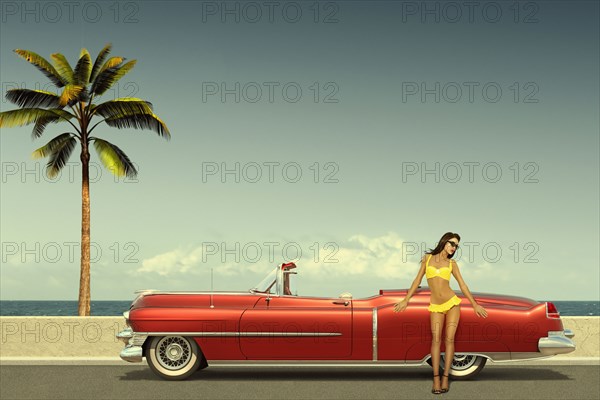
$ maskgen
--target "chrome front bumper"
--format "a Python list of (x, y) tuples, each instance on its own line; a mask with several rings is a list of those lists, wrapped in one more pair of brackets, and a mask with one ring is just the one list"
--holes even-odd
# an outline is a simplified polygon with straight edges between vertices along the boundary
[(574, 337), (574, 334), (569, 328), (562, 331), (549, 331), (547, 337), (540, 338), (538, 342), (538, 350), (544, 355), (548, 356), (573, 352), (576, 348), (575, 343), (570, 339)]
[(143, 345), (148, 335), (142, 335), (136, 334), (129, 326), (116, 335), (117, 339), (123, 341), (126, 345), (124, 349), (120, 352), (120, 356), (124, 361), (131, 362), (142, 362), (143, 356)]
[(120, 353), (120, 358), (128, 362), (142, 362), (143, 358), (143, 348), (140, 346), (131, 345), (127, 345)]

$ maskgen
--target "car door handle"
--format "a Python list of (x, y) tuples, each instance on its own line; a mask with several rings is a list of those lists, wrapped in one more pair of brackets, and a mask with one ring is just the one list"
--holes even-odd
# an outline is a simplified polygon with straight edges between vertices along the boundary
[(348, 301), (333, 301), (333, 304), (337, 304), (341, 305), (348, 306), (350, 302)]

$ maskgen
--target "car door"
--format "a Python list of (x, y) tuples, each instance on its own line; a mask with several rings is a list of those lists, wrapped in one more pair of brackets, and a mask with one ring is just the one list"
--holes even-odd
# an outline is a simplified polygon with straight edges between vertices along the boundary
[(287, 296), (266, 296), (259, 299), (254, 308), (245, 311), (240, 320), (240, 344), (242, 353), (249, 359), (341, 359), (350, 357), (352, 346), (352, 300), (348, 299)]

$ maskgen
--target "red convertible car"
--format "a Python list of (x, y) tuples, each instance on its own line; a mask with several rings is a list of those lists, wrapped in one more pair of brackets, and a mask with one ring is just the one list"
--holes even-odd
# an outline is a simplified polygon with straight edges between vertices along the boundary
[[(358, 365), (420, 365), (430, 362), (431, 331), (428, 308), (430, 292), (427, 288), (419, 289), (404, 312), (395, 314), (393, 305), (405, 296), (407, 289), (380, 290), (378, 295), (355, 300), (348, 292), (337, 298), (298, 296), (291, 291), (296, 266), (293, 262), (277, 266), (259, 285), (245, 292), (183, 292), (139, 291), (129, 310), (124, 313), (127, 327), (116, 336), (126, 344), (119, 356), (127, 362), (141, 362), (144, 356), (153, 372), (166, 380), (181, 380), (210, 364)], [(572, 331), (564, 329), (559, 313), (553, 304), (514, 296), (473, 293), (474, 299), (488, 311), (487, 319), (478, 318), (467, 300), (462, 303), (460, 323), (455, 336), (455, 354), (450, 373), (454, 379), (467, 379), (479, 373), (488, 360), (497, 361), (536, 359), (575, 351)], [(444, 345), (443, 341), (441, 367), (444, 363)]]

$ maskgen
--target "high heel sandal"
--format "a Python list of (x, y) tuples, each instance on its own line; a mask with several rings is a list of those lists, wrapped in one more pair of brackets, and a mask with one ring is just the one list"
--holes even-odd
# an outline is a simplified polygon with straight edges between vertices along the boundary
[[(441, 393), (445, 393), (449, 391), (449, 382), (448, 383), (448, 387), (446, 388), (441, 388)], [(447, 377), (449, 381), (449, 376), (449, 375), (444, 374), (441, 376)]]
[[(434, 394), (439, 394), (444, 393), (440, 390), (442, 389), (435, 389), (433, 387), (431, 392)], [(439, 377), (439, 373), (438, 375), (433, 375), (433, 377)]]

